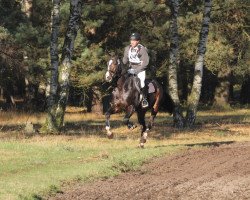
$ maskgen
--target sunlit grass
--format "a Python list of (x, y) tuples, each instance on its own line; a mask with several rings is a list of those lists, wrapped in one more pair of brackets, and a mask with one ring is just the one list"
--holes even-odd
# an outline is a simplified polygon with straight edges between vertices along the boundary
[[(34, 114), (10, 112), (0, 112), (0, 199), (32, 199), (59, 191), (62, 184), (67, 184), (73, 181), (89, 181), (101, 177), (107, 177), (114, 176), (122, 172), (136, 169), (144, 162), (150, 158), (183, 149), (188, 144), (197, 144), (210, 142), (233, 141), (250, 141), (250, 112), (246, 109), (237, 110), (224, 112), (206, 111), (199, 112), (197, 120), (197, 124), (194, 129), (177, 130), (172, 127), (172, 118), (168, 114), (160, 113), (156, 121), (156, 125), (150, 133), (145, 149), (138, 149), (137, 146), (140, 133), (139, 127), (132, 131), (128, 131), (122, 124), (123, 114), (116, 115), (112, 116), (112, 125), (115, 136), (115, 140), (110, 140), (106, 139), (104, 127), (104, 116), (99, 114), (73, 113), (66, 113), (65, 131), (60, 135), (55, 136), (51, 135), (40, 135), (39, 133), (32, 135), (26, 135), (23, 129), (25, 123), (29, 120), (38, 127), (43, 123), (46, 116), (45, 114)], [(136, 116), (132, 116), (132, 121), (136, 121)]]
[(149, 158), (160, 155), (167, 152), (171, 152), (181, 147), (168, 146), (156, 148), (155, 147), (160, 146), (161, 142), (153, 141), (149, 144), (147, 149), (142, 150), (135, 147), (135, 142), (132, 140), (110, 140), (98, 138), (76, 138), (50, 136), (41, 138), (37, 137), (25, 140), (19, 140), (4, 141), (0, 142), (0, 150), (1, 154), (0, 161), (0, 199), (14, 199), (26, 197), (31, 200), (35, 195), (41, 196), (49, 192), (51, 188), (60, 188), (60, 185), (67, 180), (76, 180), (87, 181), (94, 178), (115, 176), (119, 173), (135, 169)]

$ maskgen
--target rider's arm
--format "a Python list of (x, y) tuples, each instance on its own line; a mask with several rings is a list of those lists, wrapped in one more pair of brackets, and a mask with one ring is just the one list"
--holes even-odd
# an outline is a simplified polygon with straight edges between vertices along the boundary
[(147, 51), (148, 50), (144, 47), (142, 47), (140, 51), (140, 55), (141, 65), (136, 68), (137, 73), (141, 72), (142, 71), (146, 70), (147, 66), (149, 63), (149, 57)]
[(129, 46), (125, 48), (123, 59), (123, 64), (126, 65), (127, 64), (129, 60), (128, 55), (129, 50)]

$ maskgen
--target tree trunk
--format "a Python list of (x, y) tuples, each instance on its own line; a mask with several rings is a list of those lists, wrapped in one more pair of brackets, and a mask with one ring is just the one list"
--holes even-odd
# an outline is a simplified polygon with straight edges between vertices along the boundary
[(205, 0), (205, 5), (203, 15), (203, 20), (201, 29), (200, 34), (196, 63), (195, 62), (194, 77), (193, 84), (191, 92), (188, 98), (188, 105), (186, 119), (186, 125), (187, 127), (191, 127), (195, 122), (197, 109), (200, 97), (201, 91), (202, 82), (203, 72), (204, 59), (206, 50), (206, 46), (209, 30), (210, 16), (212, 4), (212, 0)]
[(102, 95), (100, 89), (96, 86), (95, 86), (92, 88), (93, 92), (92, 106), (91, 110), (92, 112), (98, 114), (102, 114), (103, 112), (102, 97)]
[[(32, 97), (32, 95), (30, 91), (30, 84), (28, 76), (27, 76), (29, 72), (29, 67), (26, 63), (25, 70), (24, 81), (25, 85), (25, 96), (24, 101), (26, 105), (31, 106), (29, 105)], [(22, 0), (21, 3), (21, 8), (22, 12), (26, 15), (27, 19), (28, 22), (31, 17), (32, 13), (33, 0)]]
[(0, 100), (3, 100), (4, 96), (3, 93), (3, 89), (0, 85)]
[(9, 83), (4, 91), (3, 96), (4, 94), (5, 102), (6, 104), (8, 109), (14, 109), (16, 108), (16, 104), (13, 96), (13, 89), (12, 85), (9, 85)]
[(48, 110), (47, 112), (48, 114), (45, 127), (46, 131), (51, 132), (57, 132), (59, 127), (58, 126), (56, 122), (56, 115), (55, 117), (56, 111), (56, 106), (58, 90), (58, 67), (59, 63), (58, 48), (58, 39), (60, 24), (60, 0), (53, 0), (53, 7), (51, 17), (52, 21), (51, 36), (50, 55), (51, 59), (51, 72), (47, 90), (49, 91), (48, 94), (47, 102)]
[(100, 90), (98, 86), (95, 86), (91, 87), (88, 91), (87, 96), (88, 96), (85, 101), (85, 104), (87, 108), (87, 112), (97, 113), (98, 114), (102, 114), (103, 112), (102, 95)]
[(230, 67), (225, 68), (227, 69), (221, 70), (218, 74), (218, 84), (215, 90), (215, 93), (214, 102), (213, 106), (221, 108), (225, 108), (229, 104), (230, 92), (230, 88), (231, 82), (230, 84), (231, 79), (232, 71)]
[(70, 13), (69, 22), (64, 42), (62, 54), (62, 64), (60, 65), (59, 72), (59, 88), (60, 88), (59, 92), (58, 101), (56, 106), (56, 110), (55, 117), (56, 127), (60, 130), (62, 127), (64, 123), (64, 116), (68, 97), (69, 89), (69, 80), (71, 68), (71, 59), (73, 52), (74, 46), (74, 42), (77, 35), (77, 32), (79, 28), (79, 24), (82, 8), (82, 1), (80, 0), (71, 0), (70, 7)]
[(250, 75), (246, 75), (246, 76), (242, 84), (241, 88), (240, 99), (242, 104), (250, 104)]
[(22, 0), (21, 2), (22, 10), (28, 18), (30, 18), (32, 13), (33, 0)]
[(177, 69), (179, 64), (179, 44), (178, 27), (177, 16), (178, 18), (179, 0), (171, 0), (170, 3), (171, 15), (171, 19), (170, 24), (171, 22), (170, 31), (170, 37), (171, 41), (170, 48), (170, 62), (168, 75), (169, 85), (169, 93), (174, 103), (175, 107), (173, 114), (173, 117), (174, 127), (182, 128), (184, 126), (184, 122), (182, 114), (180, 102), (178, 92), (177, 73)]

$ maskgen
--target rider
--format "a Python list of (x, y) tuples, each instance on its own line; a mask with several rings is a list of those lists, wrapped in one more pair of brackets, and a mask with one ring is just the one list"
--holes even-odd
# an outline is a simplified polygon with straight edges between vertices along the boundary
[(129, 63), (130, 70), (129, 68), (128, 73), (130, 74), (137, 75), (140, 80), (141, 85), (142, 103), (142, 107), (144, 108), (148, 107), (147, 94), (147, 88), (145, 85), (146, 71), (145, 71), (149, 62), (149, 58), (146, 47), (140, 44), (140, 40), (141, 38), (139, 33), (133, 33), (130, 37), (130, 45), (126, 47), (124, 52), (123, 63), (125, 64)]

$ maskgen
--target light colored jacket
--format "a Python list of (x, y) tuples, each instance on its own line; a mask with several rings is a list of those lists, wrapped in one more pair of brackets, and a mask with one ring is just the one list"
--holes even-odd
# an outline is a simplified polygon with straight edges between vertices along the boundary
[(139, 44), (135, 47), (131, 47), (130, 45), (126, 47), (124, 53), (123, 62), (124, 64), (128, 64), (129, 62), (129, 65), (133, 70), (134, 68), (137, 74), (142, 71), (146, 70), (147, 66), (149, 63), (149, 58), (147, 50), (143, 45)]

